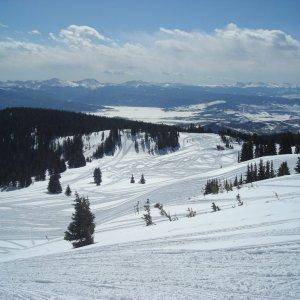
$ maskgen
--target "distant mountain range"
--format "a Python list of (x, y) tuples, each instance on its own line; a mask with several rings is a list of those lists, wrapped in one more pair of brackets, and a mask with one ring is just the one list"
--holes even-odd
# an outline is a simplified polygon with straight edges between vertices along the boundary
[(217, 101), (215, 105), (207, 105), (197, 116), (190, 119), (191, 122), (211, 123), (224, 125), (251, 131), (258, 130), (268, 132), (274, 130), (300, 130), (300, 86), (287, 84), (281, 84), (257, 82), (216, 85), (191, 85), (172, 83), (154, 83), (139, 81), (131, 81), (118, 84), (101, 83), (94, 79), (85, 79), (77, 81), (66, 81), (54, 78), (49, 80), (39, 81), (0, 81), (0, 108), (11, 107), (37, 107), (90, 112), (101, 110), (105, 106), (128, 106), (155, 107), (176, 111), (178, 107), (209, 103), (213, 101)]

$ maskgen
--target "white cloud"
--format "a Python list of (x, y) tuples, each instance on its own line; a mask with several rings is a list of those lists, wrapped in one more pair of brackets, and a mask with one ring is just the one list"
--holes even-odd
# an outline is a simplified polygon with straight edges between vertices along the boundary
[(105, 36), (92, 27), (73, 25), (60, 30), (57, 34), (50, 33), (51, 44), (30, 43), (22, 41), (7, 39), (0, 41), (0, 78), (5, 79), (11, 79), (18, 78), (22, 79), (56, 77), (67, 79), (77, 79), (87, 77), (94, 77), (102, 81), (121, 81), (137, 79), (152, 81), (179, 81), (189, 83), (217, 83), (223, 81), (248, 81), (255, 80), (300, 83), (300, 41), (280, 30), (254, 29), (241, 28), (234, 24), (230, 24), (224, 28), (218, 29), (211, 33), (161, 28), (152, 34), (142, 33), (135, 33), (127, 35), (127, 42), (122, 43)]
[(40, 35), (41, 34), (39, 30), (35, 29), (30, 31), (27, 33), (34, 35)]
[(100, 41), (105, 41), (109, 39), (105, 37), (105, 36), (101, 34), (95, 29), (91, 27), (87, 26), (70, 25), (70, 26), (65, 29), (61, 29), (57, 37), (54, 33), (50, 33), (50, 37), (54, 40), (57, 41), (61, 41), (65, 43), (70, 45), (85, 46), (85, 47), (92, 46), (93, 42)]

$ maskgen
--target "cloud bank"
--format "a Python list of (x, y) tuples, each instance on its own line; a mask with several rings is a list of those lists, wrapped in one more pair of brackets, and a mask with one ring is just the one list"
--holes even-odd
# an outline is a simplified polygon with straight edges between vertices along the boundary
[(71, 25), (55, 33), (50, 33), (46, 36), (40, 34), (38, 30), (32, 30), (31, 36), (39, 37), (39, 41), (33, 41), (27, 38), (19, 39), (6, 36), (0, 39), (0, 79), (43, 79), (53, 77), (69, 79), (95, 78), (104, 82), (119, 82), (129, 80), (141, 80), (157, 82), (176, 82), (209, 84), (240, 81), (264, 81), (287, 82), (300, 84), (300, 41), (279, 30), (241, 28), (232, 23), (224, 27), (209, 33), (200, 31), (187, 31), (176, 29), (161, 28), (155, 32), (151, 33), (142, 32), (127, 34), (122, 41), (106, 36), (97, 29), (87, 26)]

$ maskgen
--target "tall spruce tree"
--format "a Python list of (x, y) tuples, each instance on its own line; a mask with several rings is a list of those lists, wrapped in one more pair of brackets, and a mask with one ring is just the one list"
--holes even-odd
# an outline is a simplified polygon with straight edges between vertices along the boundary
[(250, 141), (243, 143), (241, 152), (240, 157), (240, 162), (241, 162), (253, 159), (253, 143)]
[(94, 242), (94, 237), (93, 237), (95, 226), (94, 220), (95, 218), (93, 214), (90, 209), (90, 204), (88, 198), (82, 197), (75, 193), (75, 201), (74, 205), (75, 211), (72, 216), (72, 220), (68, 227), (67, 232), (66, 230), (64, 239), (68, 241), (72, 242), (74, 248), (75, 248), (95, 243)]
[(270, 168), (270, 178), (272, 178), (276, 177), (276, 174), (275, 173), (273, 161), (271, 161)]
[(268, 161), (266, 162), (265, 171), (265, 179), (267, 179), (271, 178), (271, 170), (270, 161)]
[(262, 159), (261, 159), (259, 163), (258, 176), (258, 180), (262, 180), (265, 179), (265, 166)]
[(50, 176), (50, 177), (48, 185), (48, 193), (53, 194), (58, 194), (62, 192), (62, 188), (59, 180), (60, 176), (58, 173), (55, 173)]
[(102, 180), (102, 174), (100, 168), (98, 167), (99, 168), (95, 168), (94, 171), (93, 175), (94, 179), (94, 181), (98, 187), (101, 184)]

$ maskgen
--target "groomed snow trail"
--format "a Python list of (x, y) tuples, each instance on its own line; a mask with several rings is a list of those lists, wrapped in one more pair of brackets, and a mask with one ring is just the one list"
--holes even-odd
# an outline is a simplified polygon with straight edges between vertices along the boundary
[[(266, 180), (243, 186), (240, 190), (203, 197), (201, 189), (208, 178), (228, 179), (245, 172), (247, 163), (237, 163), (237, 153), (241, 146), (235, 144), (233, 149), (220, 152), (215, 149), (220, 140), (219, 136), (212, 134), (181, 134), (179, 151), (163, 155), (150, 155), (140, 149), (139, 153), (134, 152), (134, 142), (124, 133), (122, 138), (123, 144), (114, 157), (108, 157), (88, 163), (86, 167), (66, 171), (61, 178), (63, 189), (69, 184), (72, 190), (89, 197), (97, 224), (94, 245), (75, 250), (61, 238), (71, 217), (73, 197), (68, 198), (64, 195), (50, 195), (46, 194), (47, 182), (38, 182), (25, 189), (0, 193), (0, 299), (221, 299), (300, 299), (299, 255), (300, 251), (300, 174)], [(133, 207), (139, 200), (142, 206), (148, 197), (152, 204), (159, 202), (163, 203), (167, 211), (178, 217), (179, 221), (169, 222), (152, 208), (155, 226), (145, 227), (140, 214), (133, 214)], [(298, 155), (280, 155), (263, 159), (273, 159), (276, 169), (282, 161), (287, 160), (291, 170), (295, 165)], [(103, 185), (96, 187), (91, 174), (96, 166), (100, 166), (103, 174)], [(86, 150), (86, 155), (90, 155), (99, 141), (101, 133), (89, 136), (91, 148)], [(137, 182), (143, 172), (147, 181), (145, 185), (128, 183), (133, 172)], [(198, 212), (195, 218), (185, 218), (188, 206)], [(211, 213), (210, 202), (215, 202), (221, 207), (221, 212)], [(245, 204), (238, 208), (235, 198), (238, 192)]]

